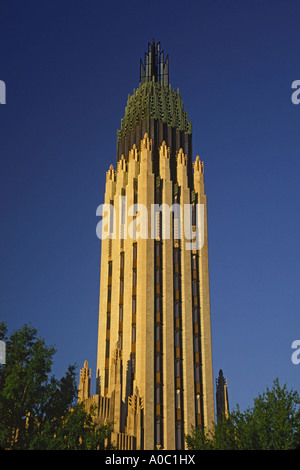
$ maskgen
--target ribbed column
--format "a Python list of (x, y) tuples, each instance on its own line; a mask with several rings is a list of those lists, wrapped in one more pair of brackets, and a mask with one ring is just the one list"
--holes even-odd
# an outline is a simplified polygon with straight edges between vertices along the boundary
[(153, 378), (154, 356), (154, 321), (153, 317), (154, 307), (154, 241), (151, 237), (151, 206), (154, 200), (154, 175), (152, 172), (152, 158), (151, 142), (146, 133), (141, 143), (140, 160), (140, 172), (138, 178), (138, 203), (147, 208), (147, 219), (142, 213), (144, 208), (140, 207), (140, 213), (138, 217), (140, 224), (140, 228), (139, 238), (137, 235), (137, 303), (136, 326), (136, 382), (142, 397), (144, 397), (144, 449), (153, 449), (154, 443), (154, 382)]
[[(172, 214), (167, 213), (164, 218), (164, 212), (162, 210), (163, 223), (167, 223), (170, 228), (170, 233), (168, 237), (164, 238), (164, 226), (162, 226), (162, 280), (163, 294), (162, 301), (163, 323), (163, 375), (164, 379), (163, 394), (163, 427), (164, 431), (163, 442), (164, 449), (175, 449), (175, 411), (174, 368), (174, 348), (173, 289), (173, 233), (171, 219)], [(162, 204), (166, 204), (168, 207), (172, 207), (172, 182), (170, 178), (170, 153), (164, 141), (159, 151), (160, 161), (160, 176), (162, 180)], [(164, 219), (168, 216), (168, 220)]]
[[(116, 179), (116, 189), (114, 197), (115, 221), (116, 219), (115, 230), (115, 238), (112, 239), (112, 270), (111, 295), (110, 336), (110, 353), (111, 357), (117, 345), (119, 345), (119, 307), (120, 303), (123, 303), (124, 285), (124, 281), (120, 282), (121, 275), (120, 238), (121, 216), (120, 197), (124, 194), (127, 181), (127, 172), (125, 159), (122, 157), (117, 164)], [(113, 391), (109, 385), (109, 394)]]
[(180, 204), (182, 212), (181, 225), (181, 287), (182, 309), (182, 359), (183, 381), (184, 427), (184, 433), (187, 434), (191, 432), (191, 427), (195, 425), (194, 376), (194, 370), (193, 363), (194, 359), (193, 348), (193, 331), (192, 308), (191, 264), (191, 251), (186, 249), (186, 243), (184, 225), (187, 223), (185, 219), (187, 215), (184, 206), (190, 204), (190, 191), (188, 186), (187, 167), (187, 156), (183, 154), (182, 148), (180, 149), (177, 158), (177, 179), (180, 190)]
[(128, 215), (129, 210), (136, 201), (137, 179), (139, 172), (139, 159), (137, 150), (135, 144), (133, 148), (129, 153), (128, 164), (128, 182), (126, 187), (127, 219), (127, 232), (124, 241), (125, 262), (124, 271), (125, 289), (123, 303), (123, 363), (124, 367), (123, 380), (123, 401), (127, 404), (127, 399), (133, 392), (133, 383), (136, 365), (136, 347), (133, 336), (133, 329), (136, 322), (136, 259), (134, 259), (134, 243), (137, 241), (128, 235), (128, 228), (135, 218), (131, 215)]
[(107, 393), (109, 377), (110, 347), (110, 326), (107, 320), (107, 313), (110, 309), (108, 293), (108, 287), (111, 283), (112, 275), (112, 261), (111, 252), (112, 240), (109, 236), (110, 232), (110, 217), (106, 205), (113, 204), (116, 186), (115, 181), (115, 174), (112, 164), (106, 175), (106, 186), (105, 191), (103, 216), (102, 221), (103, 227), (103, 233), (97, 235), (102, 236), (101, 253), (101, 273), (100, 286), (99, 309), (98, 340), (97, 363), (97, 372), (96, 376), (97, 382), (96, 387), (97, 393), (105, 394)]
[(203, 222), (199, 216), (198, 221), (197, 231), (203, 234), (203, 246), (199, 249), (198, 254), (199, 283), (200, 303), (201, 335), (202, 371), (203, 393), (203, 402), (204, 426), (210, 429), (214, 420), (214, 402), (213, 379), (212, 353), (211, 334), (210, 304), (209, 281), (208, 246), (207, 213), (207, 198), (204, 192), (204, 183), (203, 164), (197, 155), (194, 165), (194, 186), (198, 204), (203, 204), (204, 215)]

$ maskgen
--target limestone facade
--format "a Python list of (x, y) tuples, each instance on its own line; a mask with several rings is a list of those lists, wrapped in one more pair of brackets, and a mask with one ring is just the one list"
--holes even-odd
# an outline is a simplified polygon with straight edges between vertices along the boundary
[[(194, 164), (194, 191), (188, 187), (186, 157), (181, 148), (177, 156), (177, 185), (170, 178), (169, 150), (164, 141), (159, 149), (160, 178), (156, 178), (152, 170), (152, 144), (146, 133), (138, 151), (136, 146), (130, 151), (127, 160), (123, 157), (119, 160), (116, 171), (111, 166), (107, 173), (105, 202), (115, 209), (115, 225), (107, 223), (103, 228), (106, 235), (102, 242), (97, 371), (97, 393), (91, 400), (87, 383), (90, 375), (85, 366), (83, 370), (79, 395), (80, 400), (89, 400), (98, 404), (102, 422), (109, 420), (114, 422), (114, 439), (118, 446), (140, 449), (184, 449), (184, 434), (191, 432), (192, 425), (210, 426), (214, 420), (214, 404), (211, 339), (206, 204), (206, 196), (204, 192), (203, 165), (198, 156)], [(163, 239), (162, 212), (156, 218), (156, 232), (153, 238), (153, 225), (152, 206), (155, 202), (171, 207), (176, 201), (182, 208), (193, 200), (204, 206), (204, 242), (201, 249), (191, 250), (186, 248), (184, 218), (180, 218), (181, 232), (179, 237), (176, 217), (170, 225), (170, 236)], [(133, 204), (138, 204), (139, 212), (128, 210)], [(126, 208), (120, 206), (125, 195), (127, 204)], [(142, 217), (143, 208), (148, 208), (147, 214)], [(132, 227), (136, 220), (136, 234)], [(192, 231), (196, 228), (193, 220)]]
[[(191, 143), (191, 126), (184, 111), (179, 92), (173, 92), (168, 83), (168, 61), (164, 66), (164, 82), (158, 84), (154, 60), (163, 54), (152, 44), (147, 57), (148, 76), (143, 73), (143, 82), (128, 103), (121, 130), (118, 134), (117, 167), (111, 165), (107, 171), (101, 234), (101, 264), (96, 395), (90, 395), (90, 373), (86, 362), (81, 374), (78, 401), (84, 401), (87, 407), (96, 403), (98, 423), (112, 421), (115, 427), (111, 439), (119, 449), (185, 449), (184, 435), (191, 432), (192, 426), (210, 427), (214, 421), (214, 405), (209, 280), (207, 215), (207, 200), (204, 188), (204, 167), (198, 156), (192, 164)], [(193, 237), (200, 233), (202, 241), (198, 246)], [(190, 209), (188, 223), (184, 213), (187, 205)], [(153, 212), (155, 203), (161, 210)], [(198, 207), (202, 215), (198, 217)], [(186, 233), (187, 224), (190, 232)]]

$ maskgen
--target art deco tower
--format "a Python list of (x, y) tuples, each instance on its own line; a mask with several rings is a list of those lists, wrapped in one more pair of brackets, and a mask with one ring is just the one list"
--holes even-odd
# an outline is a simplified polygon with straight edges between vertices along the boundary
[[(144, 62), (140, 63), (140, 85), (128, 98), (120, 129), (117, 134), (117, 164), (115, 170), (111, 164), (106, 177), (105, 204), (110, 208), (103, 217), (97, 370), (97, 395), (91, 397), (83, 391), (88, 388), (84, 383), (89, 374), (86, 363), (81, 378), (81, 400), (97, 403), (100, 421), (109, 418), (115, 422), (112, 438), (120, 449), (185, 449), (184, 433), (191, 433), (191, 426), (211, 426), (214, 420), (214, 401), (211, 338), (206, 201), (203, 176), (203, 165), (198, 156), (192, 164), (192, 128), (178, 90), (173, 90), (169, 84), (169, 64), (158, 44), (153, 41), (148, 47)], [(183, 210), (185, 205), (191, 209), (189, 223), (192, 236), (187, 238), (185, 228), (186, 220), (174, 210), (168, 211), (173, 206)], [(169, 234), (164, 224), (163, 211), (153, 212), (153, 204), (165, 209), (170, 221)], [(204, 236), (200, 247), (192, 237), (199, 229)], [(203, 217), (198, 217), (196, 207), (201, 207)]]

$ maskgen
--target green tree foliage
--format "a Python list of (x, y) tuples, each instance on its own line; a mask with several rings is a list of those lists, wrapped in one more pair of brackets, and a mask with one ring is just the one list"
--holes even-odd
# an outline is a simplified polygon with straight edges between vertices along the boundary
[(44, 340), (38, 336), (37, 330), (26, 324), (8, 338), (6, 325), (0, 322), (0, 340), (6, 341), (6, 364), (0, 368), (0, 447), (6, 449), (94, 449), (103, 448), (104, 439), (108, 436), (110, 426), (96, 426), (91, 414), (87, 413), (82, 405), (77, 405), (77, 391), (75, 366), (70, 366), (64, 376), (58, 381), (54, 376), (50, 376), (55, 348), (47, 346)]
[(286, 450), (295, 449), (300, 447), (300, 398), (298, 393), (292, 390), (288, 391), (286, 385), (280, 387), (278, 379), (274, 379), (272, 390), (268, 388), (265, 392), (254, 399), (253, 407), (243, 412), (238, 409), (231, 412), (228, 419), (224, 418), (215, 423), (211, 432), (206, 432), (200, 428), (194, 428), (191, 434), (186, 436), (187, 447), (192, 450), (202, 449), (211, 450)]
[(104, 449), (104, 442), (112, 429), (111, 425), (97, 426), (92, 417), (92, 413), (87, 413), (84, 408), (84, 405), (81, 403), (74, 408), (66, 411), (62, 417), (54, 420), (47, 420), (44, 424), (43, 428), (30, 442), (29, 448), (36, 450), (95, 450)]

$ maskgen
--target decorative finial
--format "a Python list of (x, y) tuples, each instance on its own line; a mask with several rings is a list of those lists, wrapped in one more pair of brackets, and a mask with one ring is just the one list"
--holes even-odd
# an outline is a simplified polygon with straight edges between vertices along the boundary
[(150, 82), (153, 80), (161, 83), (165, 86), (169, 86), (169, 61), (168, 56), (164, 60), (164, 51), (161, 51), (160, 46), (160, 41), (156, 45), (153, 37), (152, 43), (148, 43), (148, 51), (145, 55), (144, 63), (140, 59), (140, 83)]

